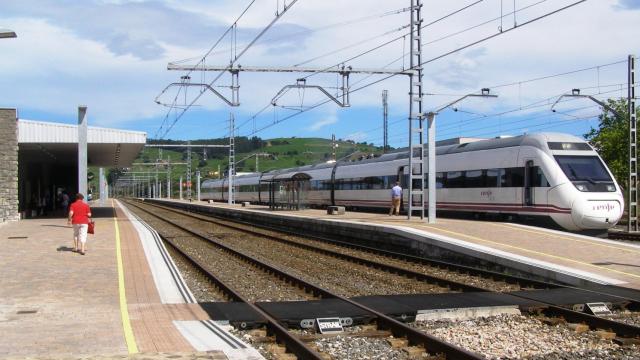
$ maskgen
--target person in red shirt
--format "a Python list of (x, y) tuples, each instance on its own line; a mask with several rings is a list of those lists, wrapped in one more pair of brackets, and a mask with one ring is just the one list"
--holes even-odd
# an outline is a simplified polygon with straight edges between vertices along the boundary
[(83, 201), (84, 197), (81, 193), (76, 194), (76, 201), (72, 203), (69, 209), (68, 219), (68, 223), (73, 225), (74, 235), (74, 252), (78, 252), (78, 242), (80, 242), (81, 247), (80, 254), (85, 255), (86, 250), (85, 243), (86, 245), (88, 225), (92, 214), (89, 205)]

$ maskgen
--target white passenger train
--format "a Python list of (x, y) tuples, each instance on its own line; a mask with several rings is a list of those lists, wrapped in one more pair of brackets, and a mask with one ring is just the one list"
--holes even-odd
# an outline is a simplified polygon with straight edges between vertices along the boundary
[[(538, 133), (506, 138), (499, 138), (437, 147), (437, 209), (447, 211), (548, 217), (564, 228), (570, 230), (605, 229), (615, 225), (622, 216), (624, 205), (621, 189), (602, 160), (586, 141), (572, 135), (556, 133)], [(398, 179), (405, 190), (408, 186), (408, 154), (406, 150), (359, 161), (315, 165), (239, 176), (235, 177), (236, 201), (267, 203), (269, 199), (269, 183), (279, 179), (304, 178), (305, 202), (310, 206), (342, 205), (353, 208), (388, 208), (390, 204), (390, 189)], [(228, 179), (205, 180), (200, 188), (203, 200), (227, 201)], [(408, 191), (404, 190), (403, 205), (408, 201)]]

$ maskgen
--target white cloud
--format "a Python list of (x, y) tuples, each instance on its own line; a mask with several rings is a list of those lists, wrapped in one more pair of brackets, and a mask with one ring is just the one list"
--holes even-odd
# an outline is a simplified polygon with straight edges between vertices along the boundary
[(338, 122), (338, 118), (334, 115), (331, 115), (327, 117), (317, 121), (312, 124), (309, 128), (309, 130), (313, 131), (317, 131), (326, 126), (334, 124)]

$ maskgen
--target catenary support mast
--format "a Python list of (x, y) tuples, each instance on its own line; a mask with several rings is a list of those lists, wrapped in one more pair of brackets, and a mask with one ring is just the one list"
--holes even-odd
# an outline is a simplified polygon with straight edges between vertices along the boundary
[(413, 73), (410, 75), (409, 106), (409, 153), (408, 182), (408, 209), (407, 216), (410, 220), (415, 211), (418, 211), (422, 220), (425, 215), (424, 203), (425, 205), (424, 162), (424, 122), (425, 116), (423, 112), (423, 90), (422, 78), (421, 29), (422, 21), (421, 12), (422, 4), (421, 0), (411, 0), (410, 45), (410, 67)]
[(629, 133), (629, 168), (628, 191), (628, 232), (638, 232), (638, 216), (637, 212), (638, 194), (637, 153), (637, 123), (635, 97), (636, 76), (635, 67), (635, 56), (631, 54), (628, 58), (628, 99)]

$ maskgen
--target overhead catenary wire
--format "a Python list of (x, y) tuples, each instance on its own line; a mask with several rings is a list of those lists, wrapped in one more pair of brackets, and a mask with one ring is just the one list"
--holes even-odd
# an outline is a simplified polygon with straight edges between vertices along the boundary
[[(312, 76), (322, 73), (326, 71), (370, 53), (406, 36), (406, 34), (400, 37), (390, 40), (371, 49), (367, 50), (333, 65), (327, 67), (317, 72), (312, 73), (304, 77), (305, 80)], [(484, 0), (478, 0), (453, 11), (422, 26), (423, 29), (429, 26), (433, 25), (474, 6), (483, 1)], [(519, 9), (514, 9), (513, 12), (525, 10), (545, 2), (548, 0), (543, 0)], [(374, 75), (369, 75), (351, 84), (352, 87), (372, 77)], [(237, 128), (238, 130), (249, 122), (256, 119), (254, 115), (242, 123)], [(387, 68), (404, 57), (404, 53), (403, 56), (387, 64), (382, 68)], [(313, 109), (318, 106), (311, 106), (300, 111), (303, 112)], [(263, 112), (270, 105), (266, 105), (259, 113)], [(495, 20), (495, 18), (491, 20), (482, 24), (485, 24)], [(323, 102), (317, 105), (320, 106), (328, 102)], [(279, 122), (275, 121), (269, 127), (274, 125)], [(389, 76), (381, 80), (385, 80), (393, 76)], [(513, 13), (508, 13), (503, 16), (507, 16)], [(352, 90), (349, 92), (353, 92), (357, 90)], [(294, 116), (298, 114), (293, 114)]]
[[(410, 8), (402, 8), (394, 10), (386, 11), (349, 20), (334, 23), (323, 26), (317, 28), (301, 30), (293, 33), (275, 37), (266, 38), (261, 41), (261, 44), (272, 43), (278, 41), (285, 40), (299, 36), (323, 31), (355, 24), (385, 17), (404, 13), (411, 10)], [(176, 64), (188, 63), (200, 57), (192, 57), (190, 58), (174, 61), (171, 63)], [(210, 55), (217, 55), (225, 53), (228, 50), (220, 50), (209, 54)]]
[[(284, 118), (278, 119), (274, 119), (273, 123), (261, 128), (254, 128), (250, 135), (257, 133), (267, 128), (275, 125), (285, 121), (290, 118), (298, 115), (304, 112), (311, 110), (328, 102), (329, 101), (325, 101), (314, 105), (302, 111), (297, 112)], [(584, 1), (584, 0), (572, 4), (566, 7), (562, 8), (519, 25), (518, 28), (540, 19), (568, 8), (576, 5)], [(442, 56), (429, 60), (428, 62), (437, 60), (439, 58), (449, 55), (454, 52), (474, 45), (492, 38), (500, 34), (497, 34), (492, 36), (485, 38), (461, 48), (455, 50), (442, 55)], [(350, 92), (355, 92), (364, 88), (368, 87), (392, 77), (393, 76), (388, 76), (383, 79), (378, 80), (368, 84), (362, 87), (355, 88)], [(257, 115), (259, 115), (265, 111), (269, 106), (267, 105), (255, 115), (250, 118), (239, 126), (238, 128), (243, 126), (247, 123), (251, 121), (255, 121)]]
[[(305, 79), (336, 67), (343, 63), (353, 60), (372, 52), (396, 41), (405, 37), (407, 34), (388, 41), (373, 48), (365, 51), (359, 54), (334, 65), (325, 68), (319, 71), (303, 77)], [(453, 11), (422, 26), (423, 29), (429, 26), (433, 25), (450, 17), (474, 6), (483, 1), (484, 0), (477, 0), (473, 2)], [(258, 115), (267, 109), (271, 104), (264, 106), (257, 114), (255, 114), (240, 124), (236, 129), (238, 130), (248, 123), (255, 119), (257, 115)], [(328, 102), (323, 102), (300, 111), (303, 112), (310, 110)], [(386, 68), (396, 62), (398, 60), (395, 60), (383, 67)], [(254, 129), (252, 134), (248, 135), (249, 136), (261, 131)], [(364, 80), (360, 80), (352, 84), (353, 86)], [(367, 79), (371, 77), (370, 75), (363, 79)], [(275, 120), (272, 126), (277, 123)]]
[[(242, 18), (248, 11), (252, 7), (256, 0), (251, 0), (249, 3), (235, 20), (223, 33), (204, 55), (200, 59), (196, 65), (204, 64), (206, 58), (222, 41), (233, 29)], [(156, 138), (157, 138), (165, 124), (167, 119), (171, 112), (171, 108), (165, 116), (162, 123), (160, 127), (156, 132)], [(171, 106), (175, 106), (177, 102), (177, 99), (180, 93), (180, 89), (179, 88)], [(159, 98), (163, 93), (167, 91), (168, 87), (167, 87), (155, 98)], [(186, 74), (187, 78), (191, 74), (192, 70), (189, 70)], [(163, 138), (170, 129), (162, 135)], [(183, 111), (185, 111), (189, 108), (188, 108)]]
[[(395, 42), (406, 37), (409, 33), (400, 36), (387, 41), (383, 43), (372, 48), (362, 52), (356, 55), (343, 60), (337, 63), (322, 69), (318, 71), (304, 77), (304, 79), (308, 79), (310, 77), (334, 68), (348, 62), (368, 54), (379, 49)], [(422, 26), (421, 29), (424, 29), (448, 18), (472, 7), (482, 2), (484, 0), (477, 0), (472, 3), (466, 5), (458, 9), (428, 23)], [(385, 68), (396, 62), (401, 59), (397, 59), (385, 66)]]
[[(240, 52), (241, 53), (235, 55), (227, 66), (228, 67), (207, 84), (211, 86), (247, 52), (269, 29), (292, 7), (300, 0), (291, 0), (289, 4), (285, 6), (282, 12), (277, 12), (273, 20), (258, 33), (251, 42), (244, 47)], [(186, 108), (181, 111), (176, 117), (171, 125), (167, 129), (162, 136), (163, 138), (170, 131), (177, 122), (195, 102), (199, 100), (202, 95), (206, 92), (206, 89), (202, 89), (195, 97)], [(241, 14), (244, 15), (248, 8)], [(255, 1), (253, 0), (251, 4)], [(206, 58), (206, 55), (203, 60)]]
[[(558, 13), (585, 2), (587, 0), (579, 0), (570, 4), (534, 18), (519, 25), (515, 28), (511, 28), (491, 35), (452, 50), (423, 62), (417, 66), (422, 66), (457, 52), (478, 44), (492, 39), (516, 29), (518, 29), (543, 19), (547, 17)], [(331, 101), (330, 99), (319, 102), (302, 111), (292, 114), (260, 128), (247, 135), (249, 136), (266, 129), (307, 111), (314, 109)], [(392, 75), (388, 75), (357, 88), (350, 90), (350, 93), (356, 92), (374, 85), (398, 75), (393, 74)]]

